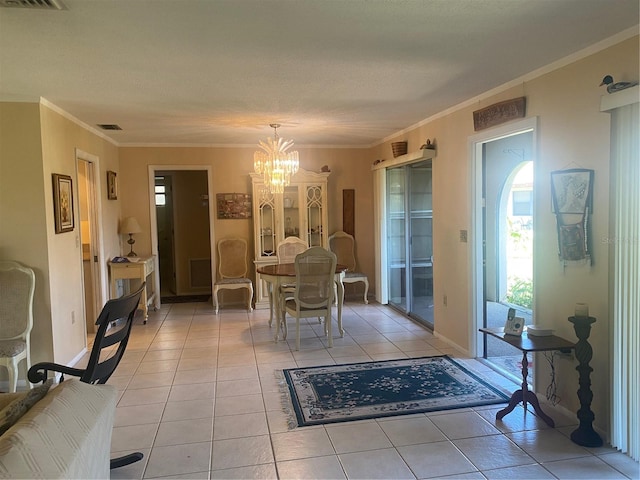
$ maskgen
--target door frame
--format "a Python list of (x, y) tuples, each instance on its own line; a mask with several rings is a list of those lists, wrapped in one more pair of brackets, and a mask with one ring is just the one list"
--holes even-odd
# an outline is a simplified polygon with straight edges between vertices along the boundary
[[(483, 336), (477, 332), (483, 323), (484, 313), (483, 302), (484, 298), (483, 235), (483, 215), (484, 203), (482, 187), (483, 175), (482, 165), (483, 159), (483, 144), (532, 130), (532, 158), (534, 162), (534, 179), (536, 178), (535, 171), (538, 164), (537, 160), (537, 145), (538, 117), (534, 116), (502, 126), (487, 130), (469, 137), (468, 141), (470, 168), (471, 173), (470, 178), (471, 204), (470, 208), (471, 220), (470, 238), (471, 246), (471, 283), (469, 303), (471, 307), (471, 319), (468, 334), (469, 353), (472, 358), (476, 358), (483, 349)], [(536, 231), (536, 204), (534, 196), (533, 215), (533, 230)], [(535, 292), (536, 264), (534, 260), (533, 268), (533, 274), (534, 304), (536, 296)], [(536, 258), (536, 243), (534, 242), (533, 251), (534, 259)], [(535, 307), (532, 314), (535, 315)]]
[[(91, 260), (91, 268), (94, 285), (94, 312), (100, 312), (103, 306), (109, 298), (108, 285), (109, 285), (107, 269), (102, 266), (107, 264), (104, 253), (104, 234), (102, 222), (102, 194), (101, 189), (102, 183), (98, 180), (101, 172), (99, 158), (98, 156), (91, 154), (80, 149), (75, 148), (76, 180), (79, 174), (79, 162), (84, 161), (90, 163), (93, 168), (93, 178), (91, 179), (90, 204), (89, 209), (91, 210), (89, 216), (91, 223), (91, 230), (92, 254), (97, 257), (97, 262)], [(80, 248), (80, 261), (82, 266), (82, 251)], [(86, 307), (83, 305), (83, 317), (85, 317)], [(84, 305), (84, 290), (83, 292), (83, 303)], [(86, 328), (86, 318), (84, 318)]]
[[(160, 286), (160, 278), (158, 248), (158, 241), (157, 220), (155, 200), (155, 180), (156, 172), (161, 171), (179, 170), (186, 171), (206, 171), (207, 175), (207, 191), (209, 202), (209, 222), (212, 289), (211, 293), (213, 296), (213, 285), (215, 281), (216, 264), (214, 224), (216, 207), (215, 206), (215, 197), (213, 191), (213, 167), (210, 165), (148, 165), (148, 172), (149, 204), (150, 220), (151, 242), (151, 250), (154, 260), (154, 267), (155, 285)], [(155, 297), (155, 307), (159, 309), (161, 306), (161, 299), (159, 292)]]

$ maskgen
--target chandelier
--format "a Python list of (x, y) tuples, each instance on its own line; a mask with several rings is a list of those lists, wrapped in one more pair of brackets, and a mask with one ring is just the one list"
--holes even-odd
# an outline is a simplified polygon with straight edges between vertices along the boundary
[(269, 124), (274, 130), (274, 137), (265, 139), (267, 141), (259, 141), (260, 150), (254, 153), (254, 169), (257, 174), (263, 175), (265, 184), (271, 193), (284, 193), (284, 188), (290, 184), (291, 176), (295, 174), (299, 167), (298, 151), (287, 151), (293, 144), (293, 140), (285, 141), (276, 134), (280, 124)]

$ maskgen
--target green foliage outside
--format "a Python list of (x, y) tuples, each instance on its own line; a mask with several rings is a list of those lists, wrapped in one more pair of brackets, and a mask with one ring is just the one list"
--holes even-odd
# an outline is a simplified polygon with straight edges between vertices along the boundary
[(533, 304), (533, 284), (531, 280), (527, 279), (514, 278), (509, 280), (509, 289), (506, 296), (506, 301), (509, 303), (527, 308), (532, 310)]

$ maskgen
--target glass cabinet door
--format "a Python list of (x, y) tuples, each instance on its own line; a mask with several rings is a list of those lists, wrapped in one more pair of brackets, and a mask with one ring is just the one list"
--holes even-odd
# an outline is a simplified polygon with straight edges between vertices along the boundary
[(307, 185), (305, 202), (306, 206), (307, 228), (307, 239), (309, 247), (319, 246), (323, 246), (323, 233), (328, 226), (323, 224), (323, 210), (325, 206), (323, 203), (323, 187), (320, 185)]
[(285, 238), (293, 236), (296, 237), (300, 237), (301, 224), (300, 217), (300, 209), (299, 188), (295, 185), (286, 186), (283, 196), (283, 206), (284, 236)]
[(267, 188), (263, 188), (260, 193), (259, 200), (258, 216), (257, 223), (258, 229), (259, 257), (271, 257), (276, 255), (276, 226), (275, 199), (274, 194), (270, 193)]

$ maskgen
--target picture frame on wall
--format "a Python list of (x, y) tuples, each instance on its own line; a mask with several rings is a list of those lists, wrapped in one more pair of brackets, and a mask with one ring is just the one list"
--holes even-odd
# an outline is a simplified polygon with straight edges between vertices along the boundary
[(116, 200), (118, 195), (117, 176), (116, 172), (112, 171), (107, 171), (107, 198), (110, 200)]
[(252, 202), (250, 194), (232, 193), (222, 193), (216, 195), (217, 211), (217, 219), (247, 219), (252, 217)]
[(55, 228), (56, 234), (74, 231), (74, 226), (73, 195), (72, 180), (70, 176), (61, 174), (52, 174), (53, 188), (53, 197)]

